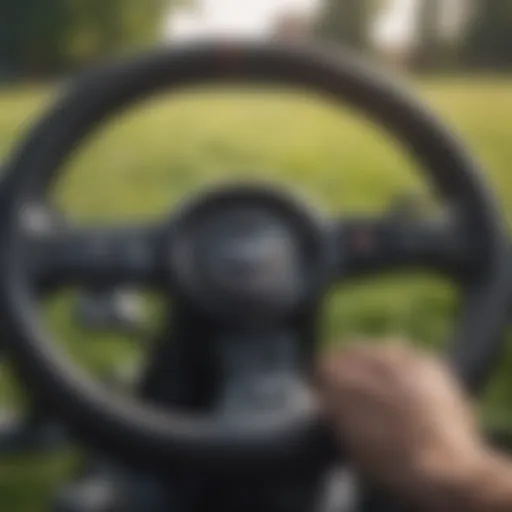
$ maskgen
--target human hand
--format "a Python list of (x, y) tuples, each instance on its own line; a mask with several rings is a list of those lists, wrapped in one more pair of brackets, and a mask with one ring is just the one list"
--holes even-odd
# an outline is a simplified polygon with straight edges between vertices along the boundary
[(416, 503), (427, 499), (441, 487), (460, 486), (473, 481), (481, 471), (489, 457), (484, 443), (478, 431), (474, 414), (467, 398), (445, 364), (435, 358), (394, 343), (383, 347), (358, 346), (328, 354), (320, 363), (320, 396), (326, 411), (333, 422), (336, 434), (354, 462), (364, 474), (391, 492)]

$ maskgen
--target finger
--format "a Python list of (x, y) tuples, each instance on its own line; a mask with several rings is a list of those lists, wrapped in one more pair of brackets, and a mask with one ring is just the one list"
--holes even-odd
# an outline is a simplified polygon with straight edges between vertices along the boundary
[(323, 369), (318, 380), (317, 390), (322, 406), (334, 412), (346, 409), (351, 409), (356, 401), (360, 401), (364, 398), (375, 393), (378, 386), (371, 373), (365, 368), (361, 368), (357, 362), (352, 362), (349, 358), (343, 357), (331, 358), (325, 360)]
[(384, 377), (388, 377), (392, 370), (382, 352), (377, 350), (374, 347), (366, 346), (353, 346), (349, 348), (333, 351), (324, 355), (319, 361), (317, 366), (316, 383), (320, 390), (337, 390), (341, 392), (349, 390), (356, 390), (361, 386), (367, 387), (377, 384), (377, 380)]
[(415, 346), (412, 341), (397, 337), (384, 340), (381, 351), (382, 357), (383, 357), (391, 361), (402, 362), (423, 357), (423, 353)]
[(411, 357), (409, 349), (404, 345), (395, 343), (384, 346), (363, 346), (354, 348), (349, 355), (350, 359), (348, 363), (351, 367), (354, 366), (368, 375), (368, 378), (387, 381), (395, 376), (402, 368), (407, 366)]
[(405, 340), (394, 338), (386, 341), (375, 356), (380, 362), (379, 366), (374, 368), (375, 372), (380, 372), (381, 377), (405, 379), (403, 378), (410, 378), (421, 372), (428, 359), (427, 353), (419, 350)]
[(425, 364), (425, 356), (412, 349), (406, 341), (394, 338), (382, 346), (356, 345), (329, 352), (319, 361), (317, 376), (317, 384), (324, 389), (336, 389), (340, 392), (358, 389), (363, 386), (367, 388), (377, 388), (401, 381), (408, 380), (421, 370), (421, 366)]

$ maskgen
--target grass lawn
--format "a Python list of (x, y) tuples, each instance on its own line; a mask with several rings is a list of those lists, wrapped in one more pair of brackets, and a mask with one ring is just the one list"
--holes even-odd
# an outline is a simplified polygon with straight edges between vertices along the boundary
[[(175, 97), (163, 96), (140, 105), (108, 124), (84, 145), (69, 162), (67, 172), (58, 185), (53, 198), (76, 221), (150, 217), (170, 211), (179, 199), (201, 185), (216, 181), (249, 176), (284, 181), (329, 213), (383, 212), (397, 195), (410, 192), (429, 199), (431, 195), (415, 165), (386, 134), (346, 109), (337, 110), (316, 98), (276, 91), (261, 93), (223, 90), (215, 92), (196, 91)], [(385, 278), (341, 289), (325, 307), (325, 339), (347, 337), (353, 333), (373, 335), (406, 334), (423, 343), (437, 344), (450, 327), (450, 315), (455, 305), (456, 292), (450, 284), (432, 276), (409, 275)], [(460, 134), (483, 164), (509, 221), (512, 217), (512, 79), (459, 78), (455, 79), (435, 79), (410, 85)], [(12, 512), (37, 512), (43, 510), (54, 490), (77, 458), (72, 454), (60, 454), (49, 457), (16, 459), (0, 461), (0, 510)], [(96, 371), (104, 371), (120, 354), (139, 355), (122, 336), (98, 337), (94, 342), (71, 321), (69, 295), (61, 295), (47, 308), (49, 320), (82, 364)], [(5, 155), (51, 98), (53, 89), (11, 87), (0, 90), (0, 155)], [(487, 414), (502, 416), (512, 404), (512, 356), (510, 352), (489, 389), (485, 403)], [(18, 399), (6, 370), (1, 377), (0, 398), (6, 402), (17, 403)]]

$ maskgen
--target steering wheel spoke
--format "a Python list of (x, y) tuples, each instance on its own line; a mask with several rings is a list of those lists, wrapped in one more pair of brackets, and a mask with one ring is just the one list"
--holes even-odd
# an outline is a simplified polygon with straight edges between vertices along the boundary
[(398, 220), (385, 217), (354, 218), (335, 222), (333, 226), (335, 273), (339, 278), (351, 278), (378, 273), (392, 272), (396, 270), (427, 269), (453, 277), (460, 277), (479, 267), (478, 253), (470, 243), (470, 239), (462, 225), (454, 221), (437, 221), (431, 220), (419, 221)]
[(93, 227), (67, 228), (29, 237), (26, 242), (29, 268), (36, 283), (45, 290), (51, 290), (72, 284), (85, 284), (89, 286), (96, 284), (131, 284), (157, 286), (161, 284), (158, 257), (159, 227), (154, 225), (140, 225), (141, 226)]

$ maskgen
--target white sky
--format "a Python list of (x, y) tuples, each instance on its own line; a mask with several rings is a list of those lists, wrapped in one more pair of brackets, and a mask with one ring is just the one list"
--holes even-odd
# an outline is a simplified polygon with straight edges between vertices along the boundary
[[(197, 0), (197, 7), (176, 13), (170, 18), (166, 32), (170, 39), (179, 40), (188, 40), (200, 37), (226, 35), (242, 35), (248, 37), (265, 37), (271, 28), (277, 16), (284, 11), (289, 11), (312, 14), (321, 7), (321, 0)], [(391, 45), (407, 43), (412, 38), (415, 0), (392, 0), (391, 7), (379, 21), (375, 29), (375, 36), (380, 41)]]

